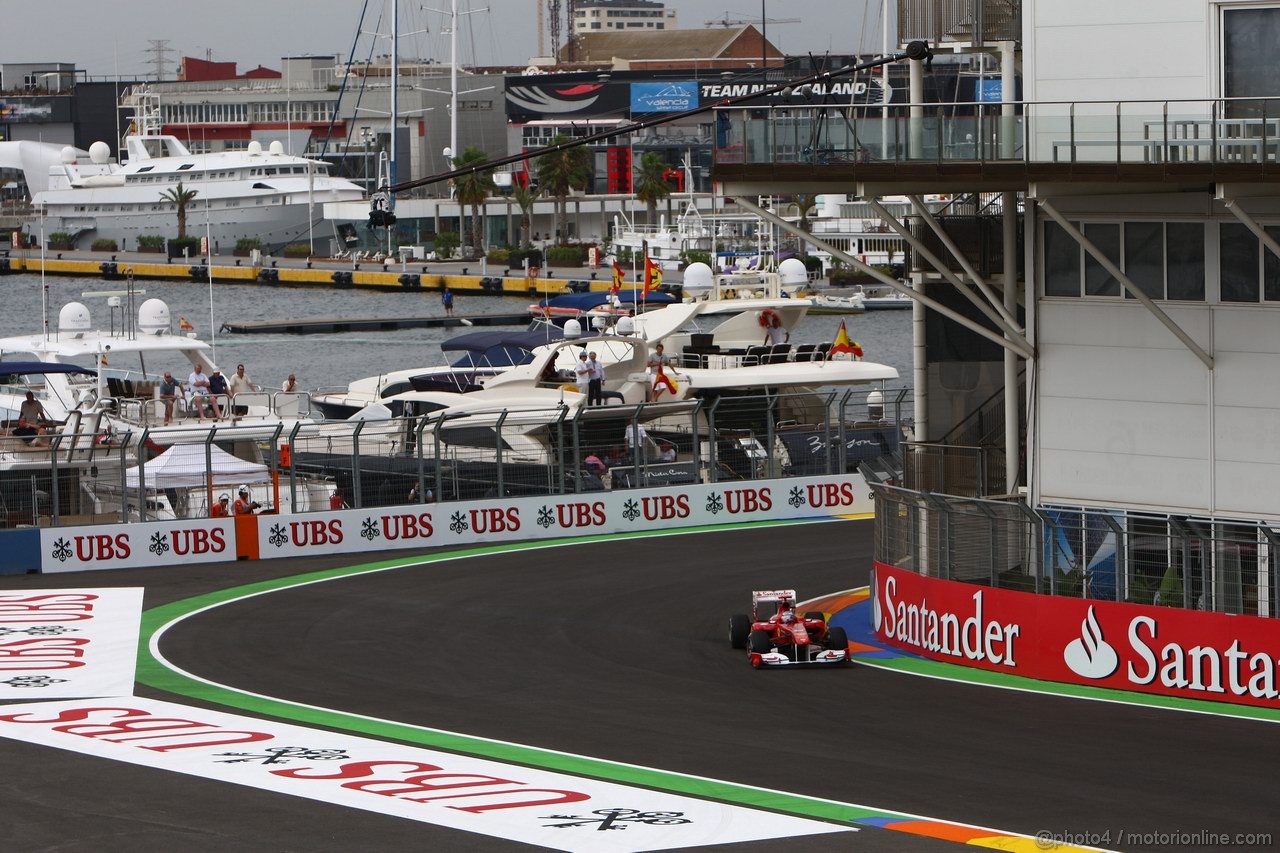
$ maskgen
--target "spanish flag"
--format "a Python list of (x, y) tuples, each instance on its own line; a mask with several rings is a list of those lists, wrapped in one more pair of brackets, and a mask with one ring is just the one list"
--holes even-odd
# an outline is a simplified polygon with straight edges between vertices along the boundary
[(189, 322), (185, 317), (180, 316), (179, 321), (179, 328), (183, 331), (194, 331), (195, 329), (194, 325)]
[(670, 377), (666, 375), (662, 364), (658, 364), (653, 384), (653, 399), (657, 399), (664, 387), (667, 391), (673, 395), (677, 392), (677, 386), (674, 380)]
[(845, 321), (842, 320), (839, 330), (831, 347), (830, 354), (834, 356), (839, 353), (847, 353), (859, 359), (863, 356), (863, 351), (859, 343), (850, 339), (847, 332)]
[(612, 269), (612, 286), (609, 293), (617, 294), (621, 289), (626, 277), (624, 271), (615, 260)]
[(652, 261), (649, 257), (645, 257), (644, 285), (644, 293), (647, 294), (658, 289), (661, 285), (662, 281), (662, 274), (660, 266)]

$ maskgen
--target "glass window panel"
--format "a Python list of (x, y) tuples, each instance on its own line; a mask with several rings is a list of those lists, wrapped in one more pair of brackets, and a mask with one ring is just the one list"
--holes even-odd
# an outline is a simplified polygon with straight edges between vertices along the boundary
[[(1280, 78), (1280, 56), (1273, 47), (1280, 42), (1280, 7), (1228, 9), (1223, 11), (1223, 93), (1225, 97), (1257, 97), (1275, 95), (1275, 81)], [(1280, 102), (1272, 100), (1252, 103), (1228, 103), (1227, 116), (1234, 118), (1260, 116), (1264, 114), (1276, 116)]]
[[(1083, 230), (1085, 237), (1091, 242), (1109, 259), (1118, 266), (1121, 264), (1120, 237), (1120, 225), (1113, 223), (1085, 223)], [(1119, 296), (1123, 292), (1119, 283), (1091, 254), (1085, 253), (1085, 294), (1093, 296)]]
[(1236, 223), (1219, 223), (1221, 289), (1221, 301), (1225, 303), (1234, 302), (1259, 302), (1259, 241), (1244, 225)]
[(1078, 297), (1080, 293), (1080, 248), (1074, 239), (1055, 222), (1045, 221), (1044, 228), (1045, 296), (1065, 296)]
[(1126, 274), (1146, 296), (1157, 300), (1164, 299), (1164, 224), (1157, 222), (1129, 222), (1124, 225), (1125, 262), (1123, 268)]
[[(1263, 246), (1263, 300), (1268, 301), (1280, 301), (1280, 259), (1269, 249)], [(1280, 244), (1280, 226), (1265, 226), (1265, 233)]]
[(1205, 302), (1205, 229), (1202, 223), (1172, 223), (1166, 223), (1166, 240), (1167, 298), (1171, 300), (1194, 301)]

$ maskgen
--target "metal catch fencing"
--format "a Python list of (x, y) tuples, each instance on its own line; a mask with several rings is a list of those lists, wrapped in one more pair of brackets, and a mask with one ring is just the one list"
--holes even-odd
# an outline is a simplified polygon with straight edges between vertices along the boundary
[(876, 502), (875, 560), (933, 577), (991, 587), (1053, 595), (1247, 615), (1274, 616), (1280, 613), (1280, 531), (1261, 523), (1235, 520), (1203, 519), (1073, 507), (1030, 507), (1022, 501), (957, 497), (881, 484), (867, 477)]
[(67, 525), (214, 516), (242, 511), (298, 513), (325, 510), (568, 493), (853, 472), (864, 462), (895, 465), (910, 421), (907, 390), (859, 390), (686, 401), (570, 408), (413, 412), (383, 420), (222, 425), (192, 431), (183, 443), (170, 443), (172, 433), (151, 430), (54, 432), (29, 440), (6, 436), (0, 450), (0, 527)]

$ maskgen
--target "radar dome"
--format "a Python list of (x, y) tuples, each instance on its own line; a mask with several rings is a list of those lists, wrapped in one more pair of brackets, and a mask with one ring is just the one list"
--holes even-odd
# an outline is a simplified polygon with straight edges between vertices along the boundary
[(99, 165), (106, 164), (110, 158), (111, 150), (109, 145), (102, 141), (96, 141), (90, 146), (89, 151), (90, 157), (92, 162)]
[(262, 144), (257, 140), (253, 140), (249, 142), (246, 150), (249, 155), (254, 156), (262, 154)]
[(160, 335), (169, 332), (171, 321), (170, 309), (163, 300), (152, 298), (143, 302), (139, 309), (138, 328), (144, 334)]
[(70, 302), (62, 307), (59, 313), (58, 328), (61, 333), (84, 332), (88, 331), (92, 328), (89, 310), (82, 302)]
[(77, 158), (77, 154), (76, 149), (72, 146), (65, 146), (61, 148), (60, 153), (61, 162), (65, 164), (72, 164), (76, 162)]
[(580, 322), (576, 319), (569, 319), (564, 326), (564, 334), (565, 338), (579, 338), (582, 334), (582, 327)]
[(713, 282), (713, 273), (709, 265), (701, 262), (695, 262), (690, 264), (685, 268), (683, 276), (683, 289), (685, 293), (690, 294), (711, 290)]
[(780, 263), (778, 269), (783, 285), (804, 284), (808, 279), (807, 269), (803, 261), (796, 258), (788, 258)]
[(279, 156), (284, 154), (284, 145), (278, 140), (270, 142), (269, 149), (269, 153), (273, 155)]

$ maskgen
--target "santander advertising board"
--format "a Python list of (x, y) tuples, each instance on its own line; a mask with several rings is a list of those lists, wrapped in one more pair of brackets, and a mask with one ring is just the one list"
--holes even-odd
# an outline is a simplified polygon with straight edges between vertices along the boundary
[(1039, 679), (1221, 702), (1280, 707), (1277, 672), (1280, 667), (1280, 635), (1273, 619), (1030, 594), (936, 579), (877, 563), (873, 581), (873, 623), (879, 640), (926, 658)]

